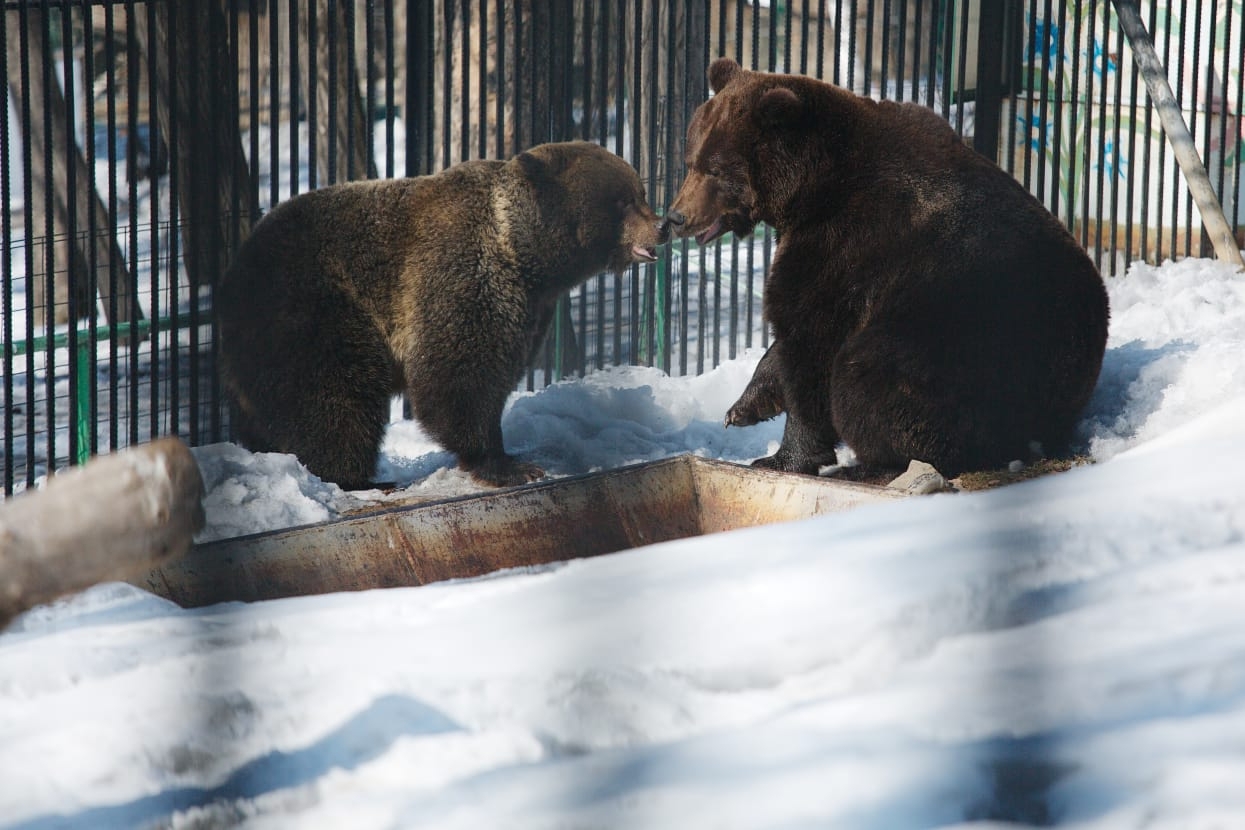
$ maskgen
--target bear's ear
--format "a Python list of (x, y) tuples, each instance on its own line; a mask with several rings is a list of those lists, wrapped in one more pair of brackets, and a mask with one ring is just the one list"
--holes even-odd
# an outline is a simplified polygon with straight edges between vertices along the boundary
[(516, 158), (525, 175), (532, 180), (555, 179), (564, 173), (572, 166), (575, 157), (567, 145), (559, 143), (543, 144), (519, 154)]
[(531, 181), (538, 181), (546, 178), (549, 174), (548, 167), (544, 161), (531, 152), (523, 151), (514, 158), (516, 162), (526, 178)]
[(781, 127), (790, 126), (798, 120), (802, 113), (802, 105), (800, 99), (790, 88), (776, 87), (766, 91), (757, 102), (757, 111), (761, 124), (766, 127)]
[(714, 93), (718, 93), (733, 79), (741, 72), (741, 68), (733, 59), (726, 57), (721, 57), (711, 63), (707, 74), (710, 86)]

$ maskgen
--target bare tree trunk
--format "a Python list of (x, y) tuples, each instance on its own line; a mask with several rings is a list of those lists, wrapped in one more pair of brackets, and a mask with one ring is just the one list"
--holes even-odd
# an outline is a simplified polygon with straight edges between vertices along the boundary
[(179, 201), (184, 229), (184, 259), (191, 285), (213, 285), (241, 240), (247, 237), (259, 213), (248, 166), (241, 143), (237, 111), (237, 67), (232, 55), (223, 0), (184, 0), (178, 3), (156, 3), (134, 10), (138, 41), (152, 49), (146, 56), (156, 82), (157, 116), (161, 131), (176, 148)]
[[(142, 313), (132, 301), (130, 272), (114, 235), (114, 224), (91, 179), (86, 158), (69, 132), (66, 118), (67, 102), (59, 84), (41, 71), (47, 63), (48, 21), (45, 12), (31, 9), (27, 14), (23, 31), (20, 12), (6, 11), (6, 45), (8, 65), (15, 70), (22, 65), (21, 39), (28, 43), (29, 89), (23, 90), (22, 72), (12, 71), (8, 79), (11, 93), (18, 102), (25, 91), (35, 105), (48, 108), (51, 133), (47, 135), (43, 117), (32, 117), (22, 128), (31, 159), (32, 213), (36, 225), (29, 229), (32, 235), (46, 222), (47, 213), (51, 211), (54, 238), (46, 241), (53, 246), (55, 323), (69, 323), (70, 291), (74, 291), (75, 316), (81, 319), (95, 315), (90, 267), (92, 254), (97, 268), (96, 285), (110, 322), (128, 322), (142, 317)], [(36, 257), (31, 302), (40, 307), (46, 303), (45, 290), (47, 257)], [(52, 204), (47, 204), (47, 171), (43, 162), (51, 143)], [(71, 165), (75, 187), (70, 194)], [(96, 234), (88, 234), (93, 220)], [(63, 270), (54, 263), (64, 263)]]

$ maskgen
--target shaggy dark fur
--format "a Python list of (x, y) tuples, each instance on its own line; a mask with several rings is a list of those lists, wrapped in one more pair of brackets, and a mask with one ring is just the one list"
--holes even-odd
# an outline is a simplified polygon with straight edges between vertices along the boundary
[(876, 102), (811, 78), (744, 71), (728, 59), (718, 59), (708, 69), (714, 96), (694, 113), (686, 145), (687, 176), (671, 209), (685, 216), (680, 232), (704, 243), (729, 230), (746, 235), (761, 221), (777, 229), (778, 246), (764, 289), (764, 310), (776, 337), (748, 389), (727, 415), (728, 424), (746, 425), (787, 410), (784, 438), (777, 454), (754, 462), (759, 466), (809, 473), (836, 462), (835, 445), (843, 440), (866, 466), (899, 468), (918, 458), (950, 476), (1027, 457), (1030, 441), (1052, 449), (1065, 445), (1097, 381), (1107, 336), (1108, 303), (1101, 275), (1067, 230), (1009, 175), (968, 147), (935, 112), (914, 104)]

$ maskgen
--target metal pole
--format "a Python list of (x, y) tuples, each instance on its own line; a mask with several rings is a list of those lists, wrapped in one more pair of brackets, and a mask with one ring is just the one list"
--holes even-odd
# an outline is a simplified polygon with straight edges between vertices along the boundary
[(1155, 49), (1134, 0), (1113, 0), (1122, 28), (1128, 39), (1137, 64), (1164, 129), (1167, 133), (1177, 162), (1185, 176), (1192, 197), (1198, 208), (1218, 259), (1245, 270), (1245, 264), (1233, 233), (1225, 217), (1220, 203), (1182, 115)]

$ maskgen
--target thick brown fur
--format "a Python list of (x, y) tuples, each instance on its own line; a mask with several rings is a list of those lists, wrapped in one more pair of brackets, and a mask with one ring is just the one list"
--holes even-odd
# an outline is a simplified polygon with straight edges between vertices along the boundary
[(761, 221), (777, 229), (778, 245), (764, 288), (764, 310), (776, 338), (741, 399), (728, 411), (727, 424), (749, 425), (785, 409), (788, 415), (781, 447), (758, 466), (809, 473), (836, 462), (835, 444), (845, 441), (863, 465), (901, 468), (912, 459), (925, 460), (949, 476), (1026, 457), (1034, 440), (1051, 451), (1066, 445), (1096, 383), (1105, 347), (1109, 311), (1105, 288), (1094, 265), (1061, 223), (1004, 171), (965, 145), (939, 115), (919, 105), (874, 101), (810, 78), (745, 71), (728, 59), (718, 59), (708, 69), (714, 96), (698, 108), (689, 127), (686, 149), (688, 174), (671, 209), (685, 216), (679, 233), (696, 236), (702, 244), (726, 231), (747, 234)]
[(406, 392), (420, 425), (481, 482), (501, 486), (535, 480), (544, 472), (505, 453), (500, 429), (503, 405), (545, 337), (559, 296), (594, 274), (654, 258), (662, 231), (635, 170), (619, 157), (590, 142), (540, 145), (508, 161), (471, 161), (427, 177), (342, 184), (299, 195), (279, 205), (255, 227), (217, 291), (223, 379), (234, 406), (237, 438), (251, 450), (294, 453), (316, 475), (350, 489), (370, 485), (394, 393)]

